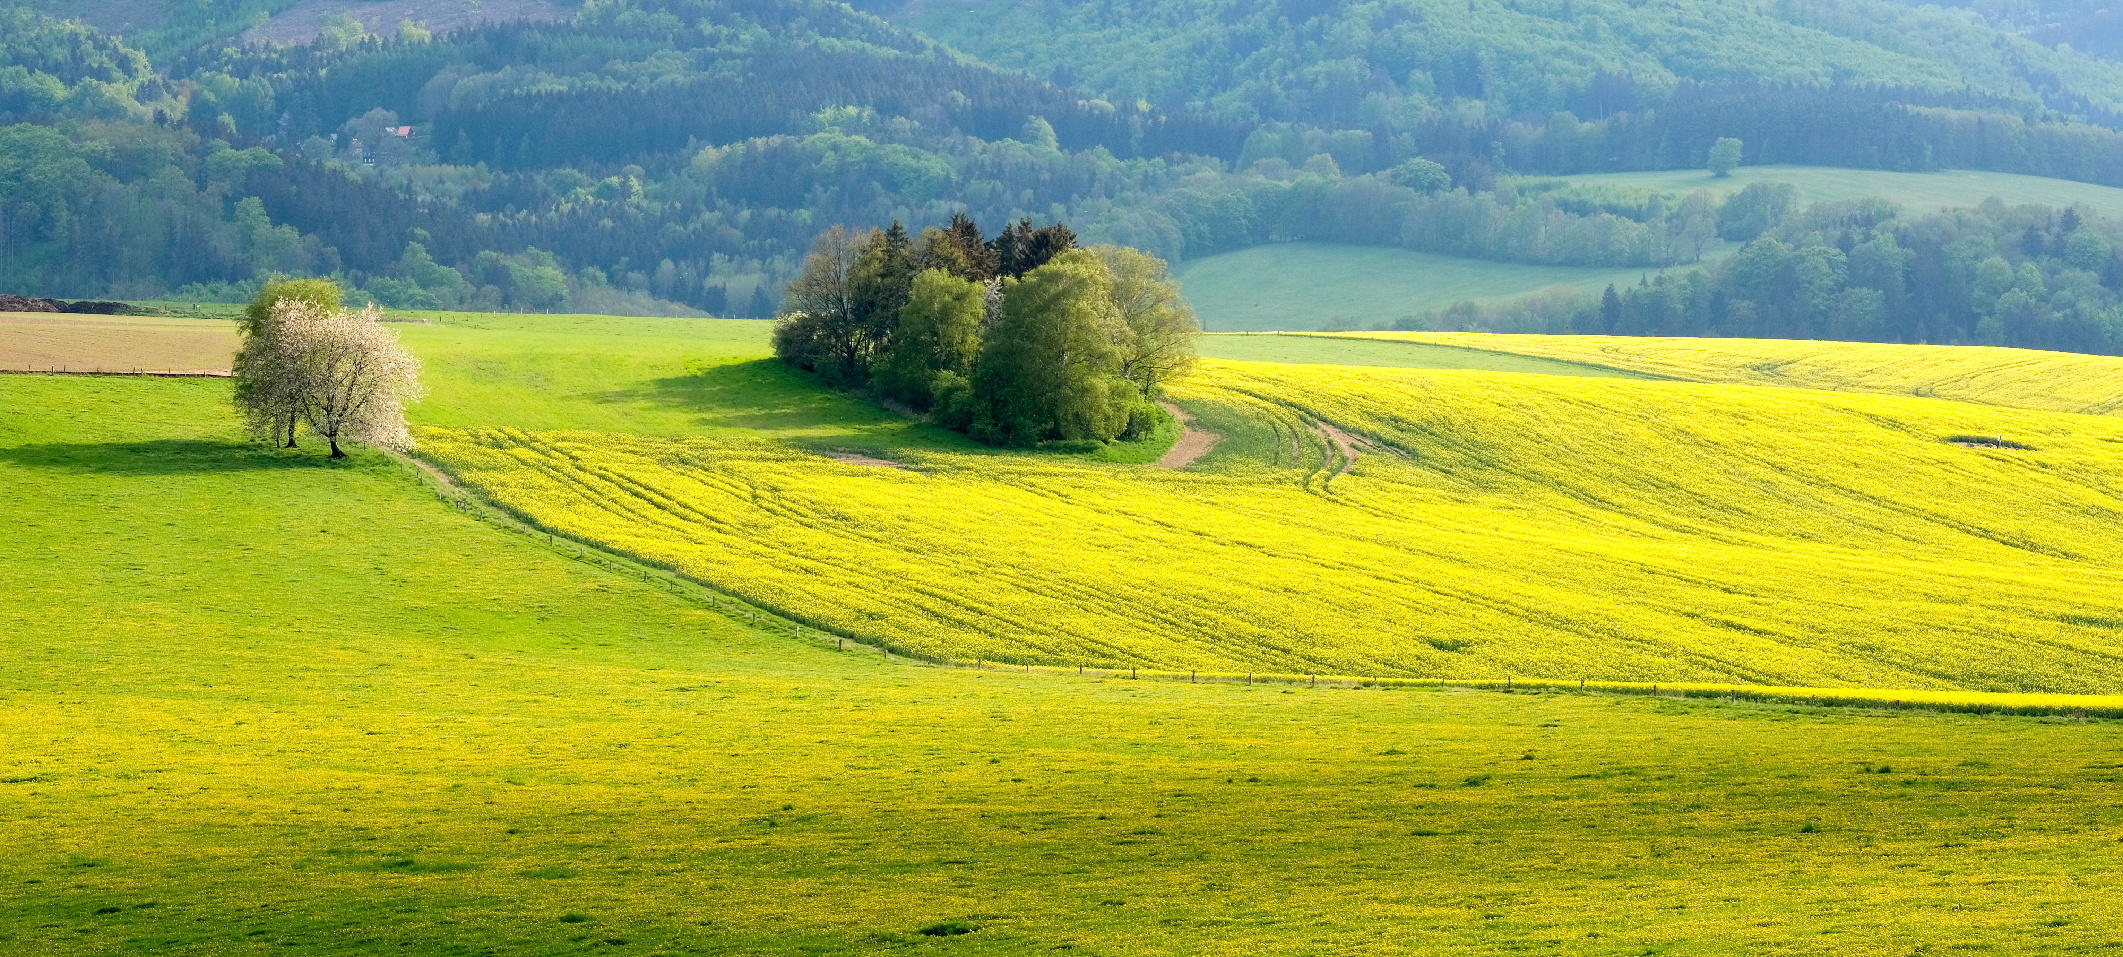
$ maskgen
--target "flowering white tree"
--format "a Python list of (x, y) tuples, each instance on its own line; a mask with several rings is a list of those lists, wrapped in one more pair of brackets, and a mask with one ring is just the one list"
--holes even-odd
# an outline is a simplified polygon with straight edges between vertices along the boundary
[(405, 450), (413, 444), (404, 419), (404, 405), (420, 396), (418, 360), (400, 345), (394, 332), (383, 326), (373, 306), (354, 313), (290, 298), (274, 305), (270, 318), (246, 341), (244, 360), (238, 365), (247, 379), (238, 396), (254, 428), (264, 431), (282, 410), (291, 409), (310, 430), (328, 442), (332, 458), (345, 458), (340, 441), (356, 441), (383, 448)]

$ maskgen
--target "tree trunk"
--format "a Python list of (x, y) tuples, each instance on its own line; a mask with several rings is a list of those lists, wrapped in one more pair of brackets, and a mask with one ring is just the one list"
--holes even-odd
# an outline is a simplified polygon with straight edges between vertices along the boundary
[(342, 459), (347, 457), (339, 447), (336, 440), (336, 436), (327, 436), (331, 451), (330, 458), (335, 459)]
[(297, 419), (292, 415), (287, 416), (287, 439), (284, 447), (290, 449), (297, 448), (296, 435)]

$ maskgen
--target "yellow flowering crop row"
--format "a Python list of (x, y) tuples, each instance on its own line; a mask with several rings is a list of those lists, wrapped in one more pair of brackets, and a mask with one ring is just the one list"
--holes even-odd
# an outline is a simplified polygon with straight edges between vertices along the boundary
[(2098, 414), (2123, 413), (2123, 358), (1988, 347), (1937, 346), (1785, 340), (1503, 334), (1367, 332), (1344, 334), (1353, 337), (1439, 344), (1597, 364), (1685, 380), (1925, 396), (2019, 408)]
[[(782, 444), (568, 432), (425, 429), (422, 447), (461, 479), (546, 527), (640, 555), (827, 629), (944, 659), (1209, 671), (1708, 682), (1770, 685), (2110, 693), (2123, 687), (2123, 421), (1880, 395), (1459, 371), (1339, 368), (1210, 361), (1175, 396), (1207, 422), (1254, 422), (1267, 441), (1233, 435), (1199, 469), (1180, 472), (1034, 456), (906, 453), (900, 469), (844, 463)], [(1332, 429), (1367, 447), (1344, 475)], [(1970, 447), (1964, 436), (2004, 437), (2026, 449)]]

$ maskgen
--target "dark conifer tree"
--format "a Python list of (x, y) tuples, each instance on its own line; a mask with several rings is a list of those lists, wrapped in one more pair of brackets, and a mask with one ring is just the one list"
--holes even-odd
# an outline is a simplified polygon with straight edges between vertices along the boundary
[(1017, 278), (1045, 264), (1055, 256), (1077, 246), (1075, 233), (1063, 224), (1056, 223), (1034, 228), (1031, 218), (1024, 218), (1004, 229), (994, 242), (999, 275)]

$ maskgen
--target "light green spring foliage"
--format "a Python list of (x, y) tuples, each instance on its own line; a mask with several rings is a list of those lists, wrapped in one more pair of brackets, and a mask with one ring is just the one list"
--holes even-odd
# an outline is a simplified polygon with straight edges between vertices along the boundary
[(1071, 249), (1017, 280), (1004, 280), (1002, 314), (986, 340), (973, 381), (971, 435), (996, 445), (1028, 445), (1050, 437), (1065, 440), (1110, 440), (1126, 429), (1135, 388), (1123, 376), (1121, 341), (1128, 328), (1112, 307), (1113, 274), (1093, 251)]
[(936, 376), (947, 373), (965, 381), (979, 355), (984, 285), (962, 279), (937, 268), (920, 272), (914, 279), (908, 304), (901, 309), (889, 350), (872, 369), (877, 385), (888, 395), (919, 408), (928, 408), (934, 400)]
[(1183, 299), (1165, 261), (1133, 248), (1104, 245), (1092, 248), (1112, 278), (1109, 300), (1125, 331), (1120, 340), (1122, 377), (1133, 383), (1144, 397), (1160, 396), (1165, 386), (1194, 369), (1200, 326), (1190, 305)]
[[(2095, 952), (2123, 934), (2115, 892), (2112, 781), (2123, 725), (1537, 694), (1340, 691), (1031, 677), (898, 666), (761, 632), (453, 512), (406, 471), (363, 451), (346, 467), (246, 446), (227, 420), (222, 382), (0, 376), (0, 520), (11, 532), (0, 558), (0, 869), (6, 950), (39, 955), (498, 952), (517, 954), (1199, 953), (1868, 955), (1917, 949)], [(574, 367), (557, 328), (577, 328), (582, 350), (614, 342), (594, 322), (539, 318), (494, 369), (533, 392), (538, 375)], [(556, 373), (545, 395), (492, 407), (495, 421), (523, 421), (600, 401)], [(495, 392), (451, 392), (452, 415), (474, 416)]]
[(253, 334), (271, 317), (274, 307), (281, 302), (290, 300), (309, 303), (325, 311), (337, 310), (342, 306), (343, 292), (334, 280), (327, 278), (314, 278), (300, 279), (276, 278), (266, 283), (242, 312), (241, 327), (245, 334)]

